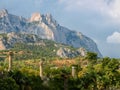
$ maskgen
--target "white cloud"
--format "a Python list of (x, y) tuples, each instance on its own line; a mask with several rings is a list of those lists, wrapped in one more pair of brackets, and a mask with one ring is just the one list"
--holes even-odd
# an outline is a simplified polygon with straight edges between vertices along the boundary
[(86, 8), (87, 9), (92, 9), (90, 8), (94, 9), (98, 9), (99, 8), (100, 9), (104, 7), (102, 7), (104, 3), (104, 0), (95, 0), (97, 1), (93, 0), (68, 0), (70, 1), (64, 0), (59, 0), (60, 3), (65, 3), (66, 5), (66, 9), (69, 10), (73, 10), (77, 9), (78, 10)]
[(107, 15), (113, 19), (114, 19), (118, 20), (118, 18), (120, 22), (120, 0), (68, 0), (70, 1), (66, 0), (59, 0), (59, 3), (65, 4), (65, 9), (69, 11), (74, 11), (81, 12), (79, 11), (83, 10), (87, 11), (92, 10), (99, 13), (103, 15)]
[(118, 32), (114, 32), (113, 34), (107, 37), (107, 42), (110, 43), (120, 44), (120, 33)]

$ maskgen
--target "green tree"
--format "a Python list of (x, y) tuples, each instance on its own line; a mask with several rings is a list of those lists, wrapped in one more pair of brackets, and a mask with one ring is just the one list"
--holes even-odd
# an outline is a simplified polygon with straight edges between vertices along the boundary
[(25, 81), (25, 77), (21, 72), (16, 70), (17, 71), (12, 72), (14, 71), (10, 71), (8, 75), (10, 77), (14, 79), (19, 86), (19, 90), (24, 90)]
[(28, 83), (29, 85), (29, 82), (32, 89), (33, 90), (48, 90), (46, 86), (45, 88), (43, 85), (43, 82), (39, 76), (37, 76), (31, 75), (33, 76), (28, 76), (26, 82), (27, 82), (26, 85)]
[(97, 53), (91, 52), (87, 52), (87, 54), (85, 58), (88, 59), (91, 64), (92, 64), (96, 63), (97, 59)]
[(16, 83), (14, 79), (10, 77), (8, 77), (6, 78), (0, 79), (0, 90), (18, 90), (19, 88), (19, 87)]

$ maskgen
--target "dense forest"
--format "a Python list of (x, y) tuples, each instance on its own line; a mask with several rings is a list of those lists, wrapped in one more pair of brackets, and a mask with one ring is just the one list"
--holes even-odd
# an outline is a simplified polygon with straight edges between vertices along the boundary
[[(48, 59), (44, 57), (45, 58), (32, 58), (27, 60), (25, 59), (15, 60), (15, 58), (12, 58), (11, 68), (8, 72), (9, 64), (11, 62), (7, 62), (10, 60), (8, 58), (2, 57), (0, 63), (0, 90), (119, 90), (120, 88), (120, 59), (111, 58), (107, 57), (102, 58), (98, 58), (96, 53), (90, 52), (89, 51), (85, 57), (80, 57), (80, 56), (75, 58), (69, 59), (68, 58), (64, 59), (55, 58), (55, 60)], [(42, 77), (41, 74), (41, 70), (40, 61), (42, 61)], [(12, 57), (16, 56), (11, 54), (10, 53), (11, 57)], [(56, 60), (56, 64), (55, 62)]]

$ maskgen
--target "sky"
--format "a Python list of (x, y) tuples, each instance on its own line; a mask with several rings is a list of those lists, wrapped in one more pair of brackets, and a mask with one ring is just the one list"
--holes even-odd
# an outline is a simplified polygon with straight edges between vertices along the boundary
[(98, 48), (104, 57), (108, 56), (109, 57), (116, 58), (120, 58), (120, 0), (0, 0), (0, 9), (7, 9), (9, 13), (16, 15), (21, 16), (28, 18), (35, 12), (38, 12), (42, 14), (51, 13), (54, 19), (55, 18), (59, 24), (68, 28), (72, 30), (77, 30), (75, 31), (81, 32), (85, 35), (89, 37), (94, 40), (97, 44)]

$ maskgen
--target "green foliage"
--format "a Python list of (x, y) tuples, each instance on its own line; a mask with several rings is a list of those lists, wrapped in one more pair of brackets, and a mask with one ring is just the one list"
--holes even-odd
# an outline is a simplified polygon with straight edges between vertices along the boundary
[(6, 59), (4, 57), (0, 57), (0, 61), (4, 61)]
[[(39, 63), (38, 65), (39, 59), (34, 61), (32, 60), (28, 60), (14, 61), (13, 64), (13, 71), (7, 72), (5, 72), (5, 68), (7, 67), (8, 63), (4, 64), (4, 62), (0, 62), (0, 90), (41, 90), (119, 90), (120, 86), (120, 71), (119, 67), (120, 65), (120, 61), (117, 59), (107, 57), (99, 59), (99, 62), (91, 63), (93, 64), (88, 64), (87, 66), (83, 66), (79, 65), (80, 63), (75, 64), (73, 65), (77, 67), (77, 78), (73, 78), (71, 75), (71, 68), (72, 66), (67, 67), (69, 66), (58, 67), (50, 62), (47, 62), (45, 59), (43, 66), (43, 75), (46, 76), (41, 79), (39, 75)], [(86, 59), (89, 61), (96, 59), (92, 57), (92, 59), (90, 60)], [(98, 61), (97, 58), (96, 61)], [(81, 61), (79, 62), (83, 63)], [(78, 59), (80, 60), (82, 59)], [(96, 55), (95, 56), (96, 58)], [(11, 87), (12, 86), (14, 87)], [(9, 89), (10, 88), (12, 89)]]
[(34, 75), (30, 76), (27, 76), (26, 80), (25, 78), (26, 84), (27, 85), (31, 86), (31, 89), (34, 90), (44, 90), (48, 87), (45, 88), (43, 85), (43, 82), (39, 76), (35, 76)]
[(0, 37), (3, 37), (6, 41), (8, 39), (7, 36), (7, 34), (3, 33), (4, 34), (0, 34)]
[(97, 58), (97, 53), (91, 52), (87, 52), (87, 54), (85, 58), (88, 60), (89, 60), (90, 64), (95, 64), (97, 60), (98, 56)]
[(3, 73), (6, 75), (2, 76), (5, 78), (1, 78), (0, 76), (0, 90), (48, 90), (47, 87), (44, 87), (43, 82), (39, 76), (35, 76), (34, 73), (31, 75), (22, 73), (21, 71), (15, 70), (13, 71), (11, 71), (7, 73)]
[(57, 76), (55, 77), (50, 79), (49, 84), (49, 86), (50, 90), (64, 90), (64, 81), (62, 77), (61, 76)]
[(86, 59), (91, 60), (97, 60), (97, 53), (91, 52), (87, 52)]
[[(120, 66), (119, 60), (115, 59), (111, 59), (111, 58), (106, 57), (102, 59), (101, 62), (88, 65), (89, 66), (85, 67), (80, 71), (79, 70), (78, 76), (82, 81), (84, 90), (84, 89), (90, 90), (93, 88), (91, 87), (95, 87), (92, 89), (97, 90), (108, 90), (112, 89), (115, 90), (119, 88), (120, 88), (120, 75), (119, 64)], [(84, 86), (85, 84), (85, 88)]]
[[(21, 60), (25, 59), (23, 60), (32, 59), (39, 59), (43, 57), (46, 57), (47, 60), (52, 60), (56, 58), (58, 58), (58, 56), (56, 54), (57, 50), (61, 47), (68, 48), (73, 51), (77, 50), (76, 49), (76, 48), (71, 47), (73, 46), (69, 46), (64, 44), (60, 44), (55, 42), (51, 40), (41, 39), (36, 36), (37, 40), (38, 41), (34, 41), (33, 38), (34, 38), (33, 35), (29, 35), (28, 33), (27, 37), (24, 38), (28, 41), (23, 43), (22, 42), (18, 42), (13, 45), (12, 45), (11, 49), (7, 50), (0, 51), (0, 54), (3, 55), (4, 55), (5, 52), (14, 51), (12, 52), (16, 53), (13, 58), (15, 59), (13, 60)], [(0, 36), (4, 38), (5, 39), (7, 39), (7, 34), (0, 34)], [(0, 58), (0, 60), (4, 60), (4, 58)], [(7, 40), (5, 40), (6, 42), (7, 44)], [(6, 57), (6, 54), (5, 55)]]
[(18, 90), (19, 88), (19, 87), (16, 83), (14, 79), (10, 77), (6, 77), (8, 78), (3, 78), (1, 79), (0, 77), (0, 90)]
[(104, 57), (106, 58), (103, 58), (102, 63), (103, 68), (104, 67), (109, 63), (111, 59), (108, 57)]
[(45, 40), (44, 43), (45, 41), (45, 46), (43, 45), (34, 45), (34, 43), (29, 44), (25, 43), (16, 43), (12, 49), (10, 50), (18, 52), (22, 51), (21, 52), (23, 53), (15, 55), (14, 58), (15, 60), (26, 59), (32, 59), (30, 58), (35, 59), (39, 59), (43, 57), (47, 57), (45, 58), (49, 59), (57, 57), (56, 54), (56, 52), (54, 52), (58, 49), (54, 46), (54, 42)]

